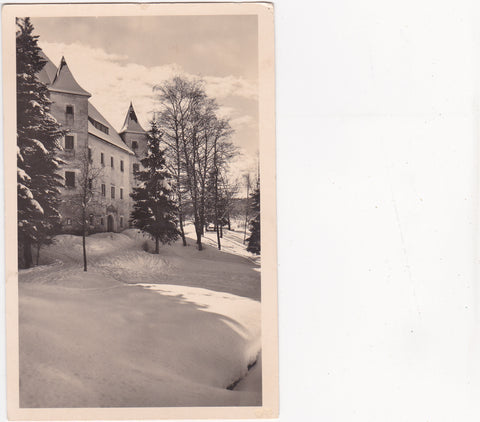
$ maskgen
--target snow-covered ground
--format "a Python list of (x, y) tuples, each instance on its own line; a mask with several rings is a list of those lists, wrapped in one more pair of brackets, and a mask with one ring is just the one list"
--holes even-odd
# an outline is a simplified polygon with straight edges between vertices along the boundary
[(20, 336), (20, 403), (22, 407), (103, 407), (261, 405), (261, 359), (232, 392), (226, 388), (247, 374), (247, 367), (260, 357), (261, 339), (260, 271), (256, 258), (246, 253), (238, 233), (225, 231), (222, 251), (216, 250), (215, 233), (206, 233), (204, 251), (196, 250), (193, 239), (189, 239), (189, 246), (183, 247), (180, 242), (162, 247), (159, 256), (144, 251), (145, 242), (152, 251), (153, 244), (135, 230), (127, 230), (120, 234), (104, 233), (87, 237), (89, 268), (87, 274), (82, 271), (81, 238), (69, 235), (59, 235), (55, 244), (41, 251), (41, 266), (19, 272)]

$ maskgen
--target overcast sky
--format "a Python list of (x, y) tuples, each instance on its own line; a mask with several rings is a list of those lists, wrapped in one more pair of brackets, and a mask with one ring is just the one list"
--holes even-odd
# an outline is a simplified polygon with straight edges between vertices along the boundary
[(91, 101), (118, 131), (121, 127), (130, 101), (132, 101), (142, 125), (146, 129), (154, 105), (152, 86), (176, 74), (198, 75), (205, 79), (208, 94), (216, 98), (221, 107), (220, 113), (231, 118), (231, 123), (235, 131), (232, 139), (244, 154), (234, 164), (236, 174), (240, 174), (248, 169), (255, 171), (258, 148), (258, 93), (257, 16), (237, 16), (94, 17), (68, 18), (32, 18), (36, 34), (40, 36), (38, 43), (57, 67), (63, 54), (77, 82), (92, 95)]

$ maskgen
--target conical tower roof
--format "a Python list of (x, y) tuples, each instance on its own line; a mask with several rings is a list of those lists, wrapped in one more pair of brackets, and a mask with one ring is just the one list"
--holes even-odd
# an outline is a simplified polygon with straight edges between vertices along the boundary
[(73, 76), (66, 62), (64, 57), (62, 57), (61, 62), (51, 86), (50, 85), (50, 90), (60, 92), (81, 95), (90, 97), (92, 95), (82, 88), (77, 82)]
[(135, 112), (131, 101), (123, 126), (119, 133), (121, 134), (125, 132), (145, 133), (145, 131), (141, 126), (138, 121), (138, 119)]

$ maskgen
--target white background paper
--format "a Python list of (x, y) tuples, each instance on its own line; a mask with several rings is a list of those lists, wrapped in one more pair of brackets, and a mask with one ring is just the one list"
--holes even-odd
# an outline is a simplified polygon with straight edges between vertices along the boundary
[(480, 417), (479, 364), (479, 326), (477, 229), (478, 213), (479, 73), (478, 59), (480, 55), (478, 2), (458, 1), (367, 1), (277, 2), (277, 98), (279, 218), (281, 401), (281, 420), (354, 421), (478, 421)]
[[(476, 1), (379, 1), (276, 0), (276, 26), (280, 343), (280, 421), (478, 421), (480, 417), (480, 309), (478, 279), (478, 171), (480, 66), (479, 7)], [(4, 337), (0, 336), (0, 372), (5, 375)], [(2, 317), (4, 312), (4, 293), (1, 289)], [(5, 404), (5, 383), (0, 383)], [(0, 418), (7, 419), (3, 409)]]

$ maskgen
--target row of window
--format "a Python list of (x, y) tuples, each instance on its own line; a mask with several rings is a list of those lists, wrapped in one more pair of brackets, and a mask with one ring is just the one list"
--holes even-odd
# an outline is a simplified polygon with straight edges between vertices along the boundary
[[(90, 213), (89, 220), (89, 224), (91, 225), (95, 225), (95, 219), (93, 215), (91, 214)], [(124, 226), (124, 219), (122, 215), (119, 219), (119, 224), (122, 229)], [(100, 225), (102, 226), (106, 225), (104, 224), (105, 222), (104, 217), (100, 217)], [(72, 225), (72, 219), (68, 218), (66, 220), (66, 225)]]
[[(115, 186), (111, 186), (111, 192), (110, 192), (112, 200), (113, 199), (115, 199), (116, 194), (116, 190)], [(103, 197), (106, 197), (106, 186), (107, 185), (103, 184), (101, 186), (101, 193)], [(118, 198), (123, 199), (123, 188), (120, 188), (119, 193), (120, 197)]]
[[(105, 166), (105, 157), (103, 151), (100, 156), (100, 162), (102, 166)], [(114, 158), (112, 155), (110, 158), (110, 165), (112, 169), (115, 167), (114, 164)], [(120, 168), (121, 172), (124, 172), (124, 161), (122, 160), (120, 160)]]
[[(74, 136), (72, 135), (65, 135), (65, 149), (68, 150), (73, 150), (74, 148)], [(132, 141), (132, 149), (134, 150), (138, 149), (138, 145), (137, 141)], [(105, 130), (103, 130), (104, 132), (108, 134), (108, 128), (105, 126), (104, 125)], [(101, 124), (97, 122), (99, 126)], [(104, 131), (106, 130), (107, 132)]]
[[(74, 136), (70, 135), (66, 135), (65, 138), (65, 150), (70, 151), (74, 150)], [(105, 156), (103, 152), (101, 152), (100, 157), (100, 162), (102, 166), (105, 166)], [(114, 159), (113, 155), (110, 158), (110, 165), (112, 169), (115, 168)], [(91, 162), (92, 158), (92, 149), (88, 147), (88, 158)], [(120, 171), (124, 173), (124, 161), (120, 159)], [(135, 170), (135, 164), (134, 166), (134, 172)]]
[[(76, 184), (75, 176), (75, 172), (71, 171), (65, 171), (65, 186), (71, 188), (75, 188)], [(111, 192), (110, 190), (111, 198), (115, 200), (116, 194), (116, 190), (115, 186), (111, 186)], [(106, 198), (106, 186), (105, 184), (101, 184), (101, 195)], [(123, 188), (119, 188), (119, 199), (124, 199)], [(88, 179), (88, 187), (90, 190), (93, 188), (93, 184), (92, 179)]]

